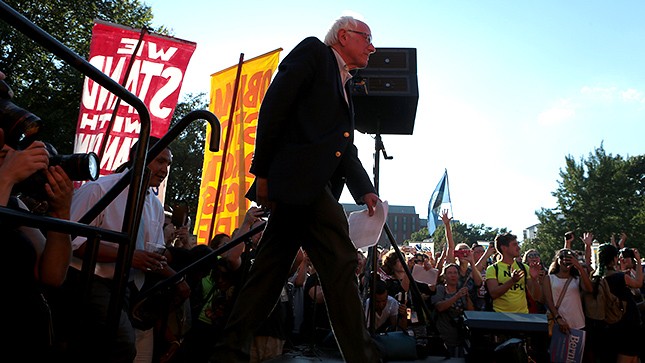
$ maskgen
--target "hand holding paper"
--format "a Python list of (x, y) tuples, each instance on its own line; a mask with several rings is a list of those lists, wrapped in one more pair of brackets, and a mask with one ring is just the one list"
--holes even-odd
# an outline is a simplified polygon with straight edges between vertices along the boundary
[(382, 232), (384, 224), (386, 220), (388, 211), (388, 205), (387, 201), (382, 201), (378, 200), (376, 205), (373, 216), (369, 216), (367, 209), (350, 213), (349, 218), (349, 234), (356, 248), (361, 248), (370, 247), (376, 245)]

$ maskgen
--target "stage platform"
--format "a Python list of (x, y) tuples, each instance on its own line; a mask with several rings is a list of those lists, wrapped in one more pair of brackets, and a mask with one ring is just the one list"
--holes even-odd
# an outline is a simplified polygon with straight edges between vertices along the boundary
[[(270, 363), (308, 363), (312, 362), (333, 363), (341, 363), (344, 361), (340, 358), (326, 357), (316, 357), (294, 356), (290, 356), (284, 355), (280, 357), (265, 362)], [(437, 363), (441, 362), (446, 363), (464, 363), (466, 359), (462, 358), (448, 358), (442, 357), (430, 356), (423, 359), (399, 361), (394, 360), (392, 361), (387, 361), (387, 363)]]
[[(312, 362), (335, 363), (342, 363), (343, 361), (338, 351), (325, 349), (315, 349), (298, 347), (298, 348), (290, 351), (277, 358), (265, 361), (265, 363), (308, 363)], [(465, 363), (465, 358), (448, 358), (441, 356), (429, 356), (421, 359), (411, 360), (388, 360), (387, 363), (436, 363), (440, 362), (445, 363)]]
[[(332, 357), (319, 357), (293, 356), (283, 355), (281, 357), (266, 361), (268, 363), (300, 363), (319, 362), (326, 363), (342, 363), (343, 359)], [(446, 363), (465, 363), (465, 358), (447, 358), (443, 357), (429, 356), (424, 359), (397, 361), (398, 360), (387, 361), (387, 363), (437, 363), (441, 362)]]

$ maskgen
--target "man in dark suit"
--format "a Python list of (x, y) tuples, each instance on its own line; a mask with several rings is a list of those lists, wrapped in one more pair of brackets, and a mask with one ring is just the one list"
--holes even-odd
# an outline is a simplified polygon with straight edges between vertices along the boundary
[(345, 361), (363, 363), (379, 361), (379, 353), (367, 332), (355, 274), (357, 263), (356, 250), (349, 236), (347, 218), (338, 200), (345, 184), (358, 204), (367, 204), (370, 217), (379, 199), (353, 144), (354, 122), (350, 95), (346, 86), (351, 75), (348, 71), (367, 66), (369, 55), (375, 52), (369, 26), (351, 17), (340, 17), (328, 32), (324, 43), (314, 37), (306, 38), (291, 51), (280, 64), (278, 73), (268, 89), (260, 110), (254, 158), (250, 170), (257, 178), (246, 196), (271, 212), (254, 263), (238, 297), (225, 330), (224, 342), (218, 348), (211, 362), (247, 361), (253, 334), (274, 307), (300, 246), (304, 249), (318, 272), (334, 334)]

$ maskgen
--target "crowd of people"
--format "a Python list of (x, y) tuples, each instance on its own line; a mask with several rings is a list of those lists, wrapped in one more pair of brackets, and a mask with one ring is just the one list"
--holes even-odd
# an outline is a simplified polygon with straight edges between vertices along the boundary
[[(383, 251), (379, 272), (380, 280), (384, 281), (390, 296), (404, 305), (418, 309), (408, 298), (411, 284), (420, 282), (409, 280), (401, 261), (407, 261), (409, 270), (415, 275), (415, 268), (431, 272), (440, 270), (436, 284), (432, 282), (424, 283), (430, 294), (424, 294), (425, 301), (432, 312), (433, 322), (450, 356), (463, 357), (468, 355), (467, 329), (464, 323), (464, 310), (528, 314), (545, 314), (550, 321), (549, 329), (557, 329), (567, 335), (574, 329), (585, 330), (586, 343), (581, 362), (637, 362), (643, 357), (642, 340), (644, 336), (643, 309), (643, 267), (639, 250), (625, 246), (627, 237), (623, 232), (618, 242), (612, 240), (599, 246), (596, 260), (592, 261), (593, 237), (592, 233), (584, 233), (580, 239), (584, 243), (585, 251), (575, 251), (571, 249), (574, 236), (572, 232), (565, 233), (563, 245), (552, 258), (543, 259), (535, 249), (530, 249), (521, 254), (517, 237), (509, 233), (500, 234), (486, 247), (480, 244), (469, 245), (454, 242), (447, 211), (441, 216), (446, 228), (446, 248), (436, 254), (422, 253), (405, 246), (405, 258), (393, 250)], [(606, 279), (612, 293), (627, 304), (621, 321), (608, 323), (598, 318), (590, 311), (592, 303), (589, 299), (596, 299), (602, 279)], [(551, 331), (543, 338), (519, 334), (524, 341), (527, 356), (536, 361), (548, 362)], [(499, 335), (496, 339), (509, 338), (514, 335)], [(498, 340), (489, 343), (502, 343)]]
[[(446, 356), (467, 357), (464, 311), (485, 311), (550, 315), (554, 328), (566, 333), (578, 328), (587, 331), (585, 359), (590, 362), (636, 362), (642, 357), (643, 275), (639, 250), (625, 247), (626, 235), (617, 243), (601, 244), (594, 271), (591, 256), (593, 235), (584, 233), (584, 260), (579, 260), (571, 249), (573, 233), (566, 233), (564, 246), (552, 258), (544, 259), (533, 249), (521, 256), (517, 237), (509, 233), (498, 235), (490, 245), (454, 243), (447, 210), (440, 216), (446, 228), (447, 247), (435, 254), (410, 248), (380, 250), (374, 285), (368, 283), (365, 251), (357, 250), (350, 239), (347, 218), (337, 199), (346, 184), (357, 204), (365, 204), (371, 217), (380, 198), (359, 160), (353, 141), (353, 106), (346, 86), (353, 69), (364, 68), (374, 50), (370, 27), (351, 17), (342, 17), (336, 21), (323, 41), (307, 37), (285, 58), (264, 99), (259, 116), (255, 155), (250, 170), (257, 178), (246, 197), (257, 204), (248, 210), (242, 223), (231, 235), (218, 234), (206, 245), (195, 245), (187, 225), (174, 225), (171, 211), (163, 206), (154, 192), (167, 176), (173, 153), (168, 147), (148, 163), (149, 177), (127, 284), (117, 322), (107, 322), (119, 254), (117, 244), (100, 240), (92, 282), (86, 285), (80, 277), (89, 242), (86, 237), (16, 226), (2, 222), (13, 243), (8, 244), (13, 261), (4, 267), (12, 276), (9, 289), (18, 293), (9, 302), (10, 313), (23, 319), (4, 343), (10, 352), (30, 340), (35, 348), (25, 353), (27, 360), (54, 359), (70, 362), (260, 362), (306, 346), (307, 354), (316, 354), (316, 349), (337, 350), (343, 361), (366, 363), (383, 361), (372, 334), (394, 331), (409, 331), (417, 324), (430, 324), (440, 337)], [(5, 143), (0, 154), (0, 205), (27, 211), (28, 207), (12, 192), (13, 186), (37, 171), (44, 172), (49, 217), (77, 221), (118, 182), (136, 156), (136, 145), (131, 149), (130, 162), (112, 174), (86, 183), (74, 192), (71, 181), (59, 166), (49, 166), (45, 144), (37, 141), (20, 151)], [(613, 293), (627, 304), (622, 320), (611, 325), (590, 317), (585, 310), (585, 299), (597, 295), (601, 279), (606, 279)], [(128, 192), (127, 188), (89, 224), (115, 231), (122, 231)], [(171, 287), (148, 297), (144, 292), (188, 267), (187, 271)], [(531, 354), (536, 361), (546, 361), (547, 342), (533, 342)], [(261, 225), (265, 228), (243, 242), (238, 238)], [(214, 252), (233, 241), (238, 243), (220, 254)]]
[[(431, 312), (431, 320), (427, 322), (439, 333), (447, 356), (464, 357), (468, 355), (466, 327), (463, 320), (465, 310), (533, 314), (548, 314), (555, 324), (553, 328), (567, 334), (573, 328), (587, 331), (584, 362), (637, 362), (642, 356), (640, 340), (643, 333), (641, 326), (642, 292), (643, 284), (639, 250), (624, 247), (625, 237), (615, 246), (610, 243), (600, 245), (595, 271), (591, 260), (584, 260), (585, 251), (571, 251), (571, 234), (567, 233), (563, 248), (557, 251), (550, 263), (543, 262), (537, 251), (531, 249), (521, 255), (516, 236), (508, 233), (501, 234), (486, 248), (478, 243), (470, 247), (453, 241), (448, 215), (445, 211), (442, 215), (446, 228), (447, 247), (436, 254), (401, 245), (403, 252), (392, 249), (378, 249), (378, 268), (374, 292), (367, 291), (363, 304), (366, 327), (370, 327), (370, 309), (374, 308), (375, 334), (393, 331), (408, 331), (420, 321), (414, 317), (422, 312), (421, 304), (426, 304)], [(325, 296), (315, 267), (302, 248), (291, 266), (290, 276), (283, 287), (279, 301), (254, 337), (251, 347), (251, 361), (258, 362), (296, 350), (315, 355), (313, 348), (337, 349), (325, 302)], [(201, 282), (210, 281), (207, 288), (195, 287), (190, 299), (200, 309), (193, 312), (192, 331), (179, 340), (178, 351), (173, 361), (180, 362), (206, 361), (216, 350), (214, 343), (223, 337), (227, 314), (231, 312), (235, 293), (243, 283), (251, 257), (244, 255), (259, 247), (261, 233), (252, 238), (244, 247), (238, 247), (220, 258), (216, 269), (207, 274)], [(599, 278), (612, 275), (611, 290), (627, 302), (628, 310), (622, 320), (614, 325), (592, 319), (585, 314), (584, 297), (598, 289)], [(535, 361), (548, 362), (547, 341), (532, 341), (528, 338), (528, 353)], [(264, 221), (261, 208), (251, 207), (242, 225), (234, 234), (232, 238)], [(362, 267), (355, 272), (355, 280), (369, 291), (369, 284), (363, 277), (370, 267), (365, 265), (365, 251), (356, 250)], [(404, 264), (415, 277), (420, 269), (436, 279), (419, 281), (409, 277)], [(415, 284), (422, 293), (422, 302), (414, 301), (410, 284)], [(589, 249), (586, 254), (589, 258), (593, 235), (586, 232), (581, 239)], [(231, 241), (228, 235), (219, 235), (213, 241)], [(208, 324), (210, 329), (199, 328), (203, 324)], [(221, 273), (236, 277), (222, 278)], [(213, 250), (221, 246), (214, 242)], [(214, 274), (220, 276), (215, 282)]]

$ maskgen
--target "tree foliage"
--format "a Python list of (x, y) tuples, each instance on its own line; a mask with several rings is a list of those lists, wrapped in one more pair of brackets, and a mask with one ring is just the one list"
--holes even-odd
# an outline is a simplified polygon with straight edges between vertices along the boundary
[[(580, 238), (584, 232), (591, 232), (599, 243), (609, 242), (612, 236), (625, 232), (628, 236), (627, 246), (642, 248), (645, 235), (645, 201), (644, 197), (645, 159), (641, 156), (626, 158), (606, 152), (602, 145), (589, 154), (587, 159), (582, 159), (578, 162), (571, 156), (565, 157), (565, 167), (561, 172), (557, 190), (552, 193), (556, 198), (558, 207), (551, 209), (544, 208), (536, 212), (540, 225), (536, 239), (528, 242), (544, 255), (553, 256), (554, 252), (563, 247), (563, 236), (566, 231), (572, 231)], [(574, 249), (583, 250), (584, 246), (578, 237), (573, 245)]]
[[(42, 139), (53, 144), (59, 152), (67, 154), (72, 152), (81, 98), (84, 75), (52, 54), (35, 42), (5, 22), (0, 20), (0, 70), (6, 74), (7, 80), (15, 94), (13, 101), (19, 106), (37, 115), (43, 120)], [(150, 27), (153, 16), (150, 7), (137, 0), (6, 0), (7, 4), (83, 58), (88, 56), (92, 29), (94, 20), (98, 19), (137, 28)], [(158, 31), (166, 31), (163, 27)]]
[[(201, 181), (206, 134), (206, 120), (196, 120), (188, 125), (170, 145), (173, 155), (173, 161), (168, 179), (168, 187), (166, 191), (166, 204), (173, 206), (180, 204), (187, 205), (191, 216), (194, 217), (198, 205), (200, 182)], [(207, 108), (207, 101), (204, 92), (196, 95), (190, 94), (186, 96), (184, 100), (178, 103), (171, 124), (171, 128), (191, 111)]]
[[(16, 94), (12, 101), (17, 105), (39, 116), (43, 121), (41, 139), (54, 145), (59, 153), (68, 154), (72, 152), (81, 98), (84, 75), (5, 22), (0, 21), (0, 68), (7, 76), (6, 80)], [(153, 16), (151, 8), (138, 0), (9, 0), (5, 2), (81, 57), (88, 57), (94, 19), (102, 20), (135, 28), (147, 28), (154, 32), (164, 34), (169, 33), (165, 27), (150, 29)], [(189, 125), (170, 146), (173, 152), (173, 164), (170, 171), (165, 202), (170, 205), (184, 204), (189, 206), (190, 215), (194, 217), (198, 202), (205, 140), (205, 121), (197, 120)], [(207, 102), (204, 94), (186, 96), (177, 106), (171, 127), (191, 111), (206, 108)]]
[[(458, 222), (452, 222), (451, 226), (453, 234), (453, 239), (456, 244), (461, 243), (465, 243), (470, 246), (474, 243), (481, 241), (492, 241), (498, 234), (507, 232), (507, 228), (494, 228), (486, 226), (483, 224), (465, 224)], [(425, 227), (418, 231), (411, 234), (410, 239), (406, 241), (406, 244), (412, 244), (417, 242), (421, 242), (430, 238), (435, 244), (435, 250), (438, 251), (444, 248), (447, 242), (445, 235), (445, 226), (442, 224), (437, 227), (432, 236), (429, 235), (427, 227)]]
[(422, 227), (419, 231), (413, 232), (411, 233), (410, 237), (411, 238), (403, 243), (408, 245), (412, 244), (416, 242), (422, 242), (430, 238), (427, 227)]

